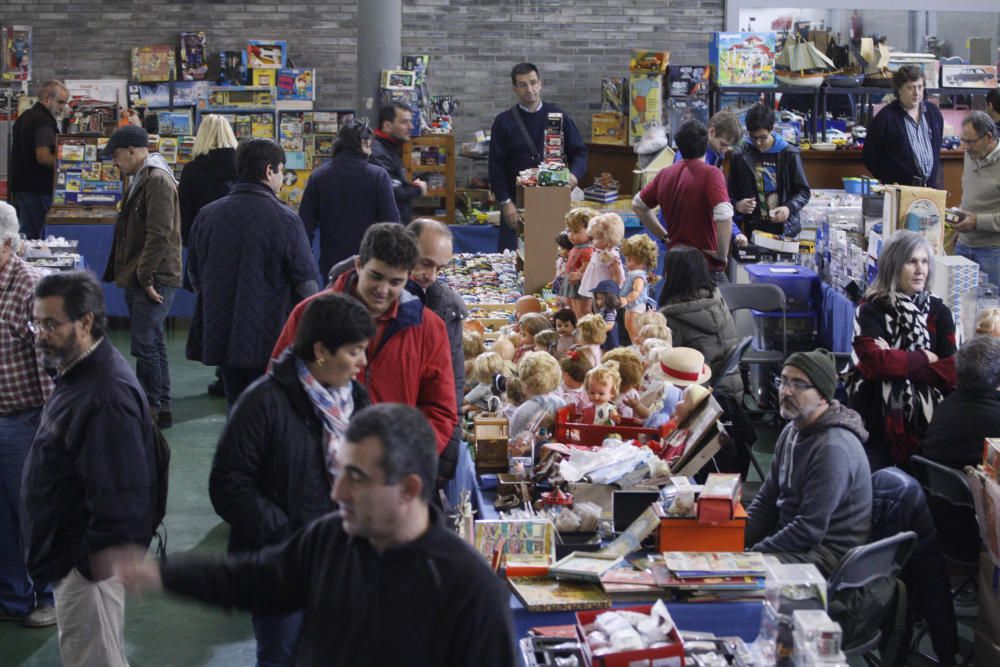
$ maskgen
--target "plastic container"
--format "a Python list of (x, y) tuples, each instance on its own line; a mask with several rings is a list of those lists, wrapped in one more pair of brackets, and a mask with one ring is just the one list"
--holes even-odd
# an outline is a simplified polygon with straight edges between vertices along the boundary
[(871, 179), (860, 177), (844, 177), (842, 180), (845, 191), (852, 194), (869, 194), (871, 186), (879, 184), (878, 179)]
[[(816, 340), (817, 320), (817, 313), (813, 311), (798, 313), (787, 313), (785, 317), (785, 324), (787, 331), (788, 352), (797, 351), (801, 349), (811, 349)], [(781, 332), (782, 322), (781, 313), (763, 312), (752, 310), (754, 325), (753, 349), (758, 350), (781, 350)]]
[(784, 292), (786, 299), (786, 311), (791, 312), (799, 312), (811, 310), (815, 307), (820, 288), (819, 277), (815, 272), (800, 266), (765, 264), (753, 264), (745, 266), (751, 283), (764, 283), (776, 285)]

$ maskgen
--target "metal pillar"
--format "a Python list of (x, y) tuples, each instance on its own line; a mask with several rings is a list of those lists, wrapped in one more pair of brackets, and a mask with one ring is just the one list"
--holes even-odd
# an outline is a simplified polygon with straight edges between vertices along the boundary
[(355, 109), (359, 117), (367, 117), (373, 125), (376, 121), (379, 103), (378, 97), (379, 77), (382, 69), (395, 69), (400, 66), (401, 56), (402, 0), (361, 0), (358, 5), (357, 72), (355, 102)]

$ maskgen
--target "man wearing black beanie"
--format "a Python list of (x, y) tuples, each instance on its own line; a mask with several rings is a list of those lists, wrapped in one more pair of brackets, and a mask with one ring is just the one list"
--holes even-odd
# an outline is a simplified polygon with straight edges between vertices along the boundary
[(824, 349), (792, 354), (786, 361), (777, 384), (781, 417), (791, 420), (780, 434), (768, 475), (748, 511), (749, 519), (746, 534), (746, 546), (754, 551), (773, 553), (783, 562), (811, 562), (828, 577), (848, 549), (868, 543), (872, 502), (871, 472), (862, 446), (868, 437), (859, 414), (832, 399), (838, 382), (833, 355)]

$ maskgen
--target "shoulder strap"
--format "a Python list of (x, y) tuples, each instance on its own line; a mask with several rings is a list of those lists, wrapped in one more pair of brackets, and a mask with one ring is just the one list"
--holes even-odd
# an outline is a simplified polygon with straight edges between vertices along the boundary
[(530, 155), (532, 162), (539, 163), (542, 161), (541, 152), (531, 137), (521, 116), (518, 110), (518, 106), (516, 103), (511, 109), (512, 116), (531, 152)]

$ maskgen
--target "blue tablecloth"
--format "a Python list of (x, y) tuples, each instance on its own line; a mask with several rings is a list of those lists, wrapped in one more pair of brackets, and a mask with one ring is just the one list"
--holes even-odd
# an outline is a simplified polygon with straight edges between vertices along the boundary
[[(689, 603), (679, 602), (666, 604), (679, 630), (699, 632), (710, 632), (718, 636), (740, 636), (744, 641), (752, 642), (759, 633), (762, 602), (717, 602)], [(511, 595), (510, 605), (514, 620), (516, 638), (525, 637), (533, 626), (575, 625), (575, 611), (541, 612), (527, 612), (515, 595)], [(619, 608), (649, 604), (648, 602), (626, 602), (613, 605)]]
[(449, 481), (445, 489), (446, 496), (451, 506), (456, 506), (459, 502), (462, 491), (469, 491), (474, 509), (477, 513), (477, 518), (484, 518), (481, 508), (487, 506), (476, 475), (474, 460), (468, 446), (464, 442), (460, 444), (460, 449), (454, 478)]
[[(88, 267), (101, 279), (109, 258), (114, 232), (114, 225), (106, 224), (47, 224), (46, 234), (79, 240), (78, 251), (83, 257)], [(106, 304), (106, 314), (110, 317), (129, 317), (125, 302), (123, 289), (108, 283), (102, 283)], [(194, 312), (195, 295), (186, 289), (178, 289), (170, 313), (171, 317), (191, 318)], [(183, 258), (186, 260), (186, 249)]]
[(826, 283), (821, 283), (821, 300), (818, 327), (819, 337), (821, 345), (833, 352), (844, 353), (851, 351), (854, 329), (855, 305), (845, 296)]
[(497, 252), (499, 233), (498, 227), (494, 225), (453, 225), (449, 227), (453, 234), (453, 252), (458, 253), (492, 253)]

